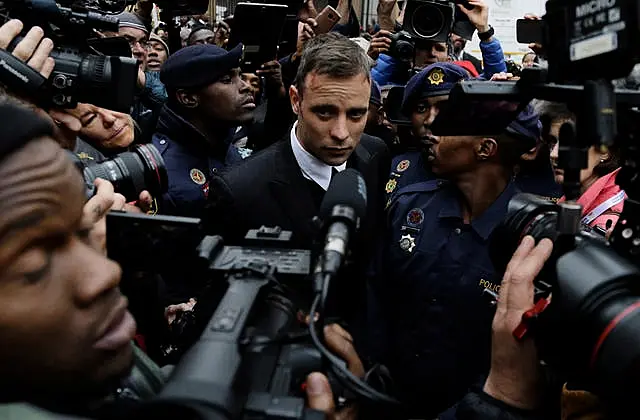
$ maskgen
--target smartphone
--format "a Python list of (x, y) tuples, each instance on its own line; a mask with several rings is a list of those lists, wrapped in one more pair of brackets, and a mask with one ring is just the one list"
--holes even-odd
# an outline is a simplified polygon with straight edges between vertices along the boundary
[(340, 20), (341, 16), (336, 9), (329, 5), (327, 5), (315, 18), (317, 25), (314, 30), (317, 35), (326, 33), (330, 32), (333, 28)]
[(287, 14), (288, 6), (281, 4), (239, 3), (236, 6), (230, 33), (229, 50), (241, 42), (244, 47), (244, 55), (240, 66), (243, 72), (254, 73), (262, 64), (276, 59), (278, 55), (278, 47)]
[(516, 22), (516, 26), (517, 42), (525, 44), (536, 43), (543, 43), (544, 33), (544, 21), (540, 20), (518, 19)]

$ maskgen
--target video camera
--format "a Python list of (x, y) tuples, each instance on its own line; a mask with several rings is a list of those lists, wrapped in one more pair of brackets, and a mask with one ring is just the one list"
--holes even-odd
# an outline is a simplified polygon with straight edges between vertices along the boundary
[[(211, 285), (199, 296), (194, 312), (180, 329), (197, 340), (194, 345), (189, 339), (178, 342), (175, 352), (184, 353), (169, 382), (157, 399), (142, 408), (133, 418), (186, 418), (227, 419), (251, 418), (258, 419), (321, 419), (323, 414), (305, 409), (303, 384), (308, 374), (315, 371), (327, 373), (335, 395), (347, 398), (356, 396), (372, 402), (396, 405), (396, 400), (376, 390), (350, 372), (343, 361), (331, 353), (324, 345), (325, 306), (330, 282), (342, 265), (348, 251), (348, 244), (366, 210), (366, 186), (358, 171), (347, 169), (334, 176), (321, 206), (320, 214), (324, 222), (324, 247), (314, 262), (311, 251), (286, 248), (293, 233), (279, 229), (263, 227), (248, 232), (245, 246), (223, 246), (222, 237), (205, 235), (200, 219), (132, 214), (113, 212), (107, 216), (107, 246), (109, 257), (121, 263), (123, 270), (153, 270), (163, 272), (170, 267), (179, 267), (183, 278), (195, 275), (201, 291)], [(300, 323), (297, 316), (301, 307), (309, 314), (308, 326)], [(379, 376), (370, 373), (367, 378), (383, 383)]]
[(16, 94), (27, 98), (46, 109), (52, 107), (74, 108), (78, 102), (85, 102), (109, 109), (129, 113), (133, 101), (138, 72), (138, 64), (131, 56), (130, 46), (123, 38), (99, 38), (95, 30), (118, 32), (118, 20), (109, 14), (121, 12), (127, 4), (136, 2), (132, 0), (109, 0), (61, 1), (59, 6), (55, 0), (5, 0), (0, 2), (0, 11), (4, 16), (23, 20), (25, 34), (33, 25), (43, 28), (45, 35), (53, 40), (55, 48), (51, 55), (57, 64), (48, 80), (9, 53), (21, 38), (14, 40), (8, 51), (0, 50), (0, 82)]
[[(547, 39), (549, 69), (524, 69), (518, 82), (494, 82), (466, 81), (456, 86), (431, 128), (435, 135), (494, 135), (503, 132), (511, 120), (534, 98), (566, 103), (577, 117), (576, 123), (566, 122), (560, 130), (559, 164), (564, 171), (564, 201), (555, 204), (531, 195), (518, 195), (510, 202), (508, 215), (491, 237), (490, 252), (497, 271), (504, 270), (509, 259), (524, 236), (531, 235), (537, 240), (548, 237), (555, 242), (554, 253), (535, 283), (535, 306), (523, 316), (521, 325), (512, 333), (518, 341), (532, 334), (542, 358), (566, 382), (571, 382), (602, 397), (609, 407), (629, 407), (640, 390), (640, 269), (640, 207), (639, 170), (640, 166), (639, 125), (640, 91), (614, 90), (611, 79), (626, 76), (639, 57), (633, 39), (638, 27), (638, 1), (547, 1), (547, 13), (543, 18)], [(576, 200), (581, 196), (580, 170), (587, 167), (588, 148), (594, 146), (604, 150), (614, 144), (620, 148), (623, 162), (615, 182), (627, 193), (624, 209), (609, 239), (606, 232), (588, 226), (588, 217)], [(501, 118), (486, 118), (487, 124), (470, 123), (459, 125), (461, 116), (470, 115), (473, 110), (483, 110), (499, 107)]]
[(474, 8), (465, 0), (448, 1), (444, 0), (407, 0), (405, 7), (405, 15), (402, 30), (391, 36), (392, 43), (388, 54), (403, 62), (413, 61), (416, 45), (426, 42), (447, 42), (452, 31), (455, 26), (455, 32), (462, 37), (470, 40), (476, 28), (468, 20), (467, 16), (458, 10), (457, 4), (461, 4), (469, 10)]

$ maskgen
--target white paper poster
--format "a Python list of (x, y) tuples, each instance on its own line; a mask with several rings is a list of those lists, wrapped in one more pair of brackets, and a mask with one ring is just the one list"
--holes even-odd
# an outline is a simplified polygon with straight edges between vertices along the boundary
[[(495, 35), (500, 41), (506, 57), (514, 59), (518, 62), (521, 56), (529, 50), (526, 44), (519, 44), (516, 40), (516, 20), (523, 18), (525, 14), (530, 13), (540, 16), (544, 14), (546, 0), (485, 0), (489, 6), (489, 24), (493, 26), (495, 30)], [(479, 40), (475, 33), (473, 40), (467, 44), (466, 50), (480, 59)]]

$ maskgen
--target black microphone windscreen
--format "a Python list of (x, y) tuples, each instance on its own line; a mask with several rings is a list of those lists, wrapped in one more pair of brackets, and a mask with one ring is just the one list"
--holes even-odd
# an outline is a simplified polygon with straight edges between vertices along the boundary
[(320, 216), (323, 220), (327, 220), (331, 216), (334, 206), (339, 205), (350, 207), (354, 209), (355, 213), (358, 218), (363, 218), (366, 213), (367, 203), (367, 193), (366, 184), (360, 172), (352, 168), (348, 168), (334, 175), (321, 203), (320, 210)]

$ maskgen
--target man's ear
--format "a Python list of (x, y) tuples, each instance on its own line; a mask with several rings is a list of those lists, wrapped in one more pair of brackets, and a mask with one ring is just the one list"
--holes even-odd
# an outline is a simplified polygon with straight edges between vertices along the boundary
[(295, 114), (299, 115), (301, 107), (301, 102), (302, 98), (299, 91), (298, 90), (294, 85), (291, 85), (289, 91), (290, 100), (292, 109)]
[(489, 159), (494, 156), (498, 154), (498, 145), (495, 139), (491, 138), (482, 138), (477, 145), (476, 150), (476, 155), (478, 159), (483, 161)]
[(181, 89), (176, 91), (176, 98), (179, 103), (186, 108), (196, 108), (199, 104), (199, 96), (195, 93)]

